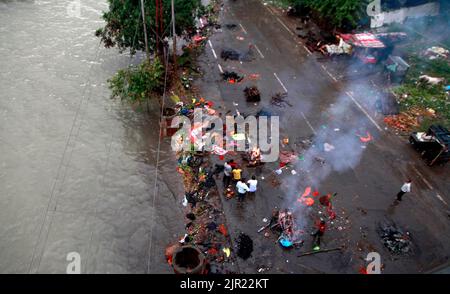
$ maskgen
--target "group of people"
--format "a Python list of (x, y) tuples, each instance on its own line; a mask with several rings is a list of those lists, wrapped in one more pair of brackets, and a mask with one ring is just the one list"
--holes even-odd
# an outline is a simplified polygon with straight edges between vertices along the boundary
[(257, 191), (257, 187), (258, 183), (256, 176), (253, 175), (250, 180), (246, 181), (246, 179), (242, 177), (242, 169), (232, 160), (228, 160), (224, 165), (224, 172), (223, 183), (225, 189), (229, 187), (231, 183), (235, 184), (237, 192), (238, 200), (243, 201), (245, 197), (248, 193), (253, 194)]

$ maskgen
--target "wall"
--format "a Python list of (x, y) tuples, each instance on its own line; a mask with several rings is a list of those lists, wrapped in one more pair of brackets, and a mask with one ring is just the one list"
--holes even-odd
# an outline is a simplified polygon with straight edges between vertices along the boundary
[(438, 2), (434, 2), (416, 6), (403, 8), (398, 10), (383, 12), (371, 17), (371, 28), (375, 28), (380, 27), (386, 24), (397, 22), (403, 23), (407, 18), (417, 18), (427, 16), (435, 16), (439, 14), (440, 6)]

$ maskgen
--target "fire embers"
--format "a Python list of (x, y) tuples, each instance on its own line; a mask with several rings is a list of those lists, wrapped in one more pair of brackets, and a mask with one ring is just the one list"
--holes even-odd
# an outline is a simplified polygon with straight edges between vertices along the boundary
[(228, 83), (233, 84), (240, 83), (244, 78), (245, 77), (241, 76), (235, 72), (233, 72), (225, 71), (222, 75), (223, 79), (227, 81)]
[(398, 254), (412, 254), (412, 245), (410, 233), (408, 231), (404, 232), (400, 229), (394, 224), (381, 224), (379, 230), (379, 234), (384, 244), (391, 253)]

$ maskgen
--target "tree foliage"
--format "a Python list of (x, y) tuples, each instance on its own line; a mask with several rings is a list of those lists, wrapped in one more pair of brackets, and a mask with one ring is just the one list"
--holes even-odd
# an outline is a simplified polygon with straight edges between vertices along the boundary
[[(109, 6), (109, 10), (103, 14), (103, 18), (106, 22), (106, 25), (96, 31), (96, 36), (100, 37), (105, 46), (107, 48), (116, 46), (122, 51), (129, 49), (133, 54), (137, 50), (145, 51), (144, 32), (141, 13), (140, 0), (108, 0)], [(201, 5), (201, 0), (175, 0), (175, 12), (176, 34), (179, 36), (194, 29), (195, 25), (195, 19), (199, 12)], [(144, 5), (145, 9), (145, 18), (150, 52), (154, 52), (156, 40), (156, 22), (155, 17), (156, 13), (155, 0), (146, 0)], [(171, 20), (171, 0), (163, 0), (163, 16), (165, 32), (162, 39), (170, 35), (171, 28), (170, 24)]]
[(366, 8), (369, 2), (368, 0), (287, 0), (291, 6), (295, 7), (299, 10), (304, 9), (310, 9), (315, 11), (320, 14), (320, 16), (330, 21), (334, 25), (338, 27), (349, 26), (356, 26), (361, 19), (366, 16)]
[(112, 78), (108, 80), (109, 87), (112, 91), (111, 98), (119, 98), (122, 100), (126, 100), (132, 103), (146, 101), (154, 93), (159, 93), (162, 91), (164, 84), (164, 75), (165, 73), (163, 65), (157, 57), (153, 61), (147, 60), (147, 59), (139, 65), (120, 70)]

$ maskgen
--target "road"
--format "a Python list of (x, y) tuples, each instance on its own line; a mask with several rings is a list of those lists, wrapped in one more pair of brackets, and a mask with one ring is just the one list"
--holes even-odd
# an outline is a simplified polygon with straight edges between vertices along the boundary
[[(254, 251), (251, 259), (238, 261), (240, 269), (248, 273), (255, 273), (259, 268), (268, 267), (270, 273), (356, 273), (367, 264), (364, 259), (369, 252), (375, 251), (380, 253), (384, 267), (383, 273), (417, 273), (426, 271), (448, 262), (450, 250), (450, 224), (448, 214), (448, 204), (450, 200), (450, 186), (448, 182), (448, 167), (429, 168), (422, 163), (408, 145), (405, 138), (399, 138), (386, 129), (380, 116), (374, 111), (373, 90), (370, 80), (360, 79), (355, 82), (341, 81), (329, 70), (326, 62), (319, 63), (294, 34), (295, 20), (287, 18), (256, 0), (242, 1), (226, 1), (220, 16), (222, 30), (215, 33), (210, 39), (200, 60), (205, 75), (196, 83), (204, 98), (214, 101), (222, 113), (238, 110), (248, 115), (255, 114), (263, 107), (280, 116), (282, 138), (287, 137), (293, 142), (313, 136), (321, 143), (332, 143), (336, 148), (324, 168), (314, 164), (310, 158), (296, 166), (299, 172), (296, 176), (286, 172), (276, 178), (281, 181), (281, 186), (274, 186), (270, 180), (279, 163), (269, 163), (259, 169), (245, 169), (245, 176), (257, 175), (260, 185), (256, 196), (248, 199), (241, 205), (234, 200), (224, 200), (224, 208), (232, 235), (237, 236), (241, 231), (251, 236), (254, 242)], [(256, 232), (264, 224), (262, 220), (269, 217), (273, 208), (294, 207), (296, 198), (308, 184), (322, 193), (339, 193), (332, 204), (339, 215), (324, 236), (322, 248), (341, 246), (347, 248), (342, 252), (333, 252), (298, 258), (298, 253), (310, 250), (312, 225), (315, 213), (314, 208), (295, 214), (306, 230), (304, 248), (286, 251), (279, 247), (274, 236), (267, 238)], [(397, 256), (390, 254), (381, 242), (377, 232), (379, 224), (385, 221), (391, 221), (404, 230), (410, 232), (414, 246), (412, 255), (407, 256)], [(255, 46), (255, 60), (249, 62), (225, 61), (220, 58), (220, 53), (225, 47), (245, 52), (251, 44)], [(242, 83), (231, 85), (222, 80), (220, 72), (225, 70), (234, 71), (245, 75), (258, 74), (259, 78), (255, 80), (245, 79)], [(246, 103), (242, 91), (248, 85), (256, 85), (261, 92), (263, 99), (258, 105)], [(406, 177), (413, 180), (413, 191), (397, 206), (392, 205), (395, 196)], [(279, 108), (270, 104), (270, 98), (275, 92), (286, 92), (292, 107)], [(357, 135), (365, 136), (369, 132), (374, 139), (366, 144), (362, 144)], [(238, 24), (237, 30), (228, 30), (223, 24)], [(286, 151), (293, 146), (285, 146)]]

